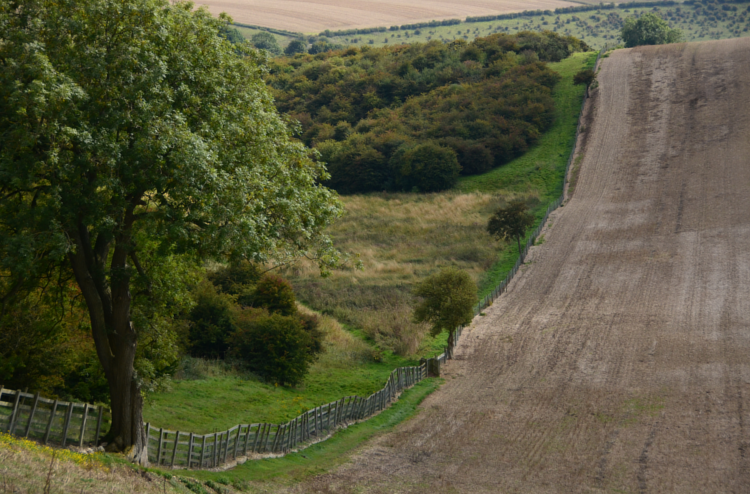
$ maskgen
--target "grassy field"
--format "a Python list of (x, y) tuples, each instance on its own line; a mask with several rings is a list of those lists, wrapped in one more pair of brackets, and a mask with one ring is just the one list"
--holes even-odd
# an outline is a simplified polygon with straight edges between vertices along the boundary
[(144, 409), (144, 420), (160, 427), (202, 434), (225, 430), (239, 423), (255, 423), (260, 422), (283, 423), (312, 408), (351, 395), (367, 396), (383, 387), (390, 373), (397, 367), (417, 365), (420, 356), (433, 356), (441, 351), (446, 338), (426, 338), (420, 353), (407, 358), (398, 356), (389, 351), (382, 351), (367, 341), (360, 332), (343, 329), (340, 324), (330, 317), (323, 317), (321, 326), (325, 334), (325, 351), (313, 365), (303, 384), (297, 387), (277, 387), (222, 361), (209, 362), (199, 359), (185, 358), (168, 390), (148, 395)]
[(670, 25), (683, 31), (686, 41), (698, 41), (750, 36), (750, 2), (729, 4), (725, 4), (728, 11), (718, 4), (710, 10), (702, 4), (663, 7), (605, 10), (546, 16), (535, 16), (516, 19), (470, 23), (464, 22), (456, 25), (362, 35), (330, 37), (333, 43), (356, 46), (368, 45), (375, 46), (421, 42), (437, 39), (447, 41), (461, 38), (468, 41), (497, 32), (514, 33), (525, 30), (538, 31), (549, 30), (583, 39), (592, 47), (599, 48), (609, 42), (619, 42), (619, 31), (625, 17), (646, 12), (656, 12), (669, 21)]

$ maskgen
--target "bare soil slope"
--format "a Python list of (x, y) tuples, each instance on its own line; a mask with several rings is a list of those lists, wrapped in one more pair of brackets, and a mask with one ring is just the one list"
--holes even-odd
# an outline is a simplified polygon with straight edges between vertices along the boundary
[(424, 402), (419, 416), (368, 446), (350, 463), (295, 490), (333, 492), (750, 492), (750, 39), (732, 40), (619, 50), (604, 60), (584, 142), (581, 173), (571, 201), (554, 215), (544, 244), (536, 248), (513, 288), (466, 332), (458, 351), (458, 360), (449, 363), (446, 384)]
[(217, 14), (225, 12), (232, 16), (235, 22), (308, 33), (317, 33), (326, 29), (334, 30), (367, 27), (398, 25), (444, 19), (496, 14), (529, 10), (548, 10), (577, 4), (561, 0), (353, 0), (197, 0), (196, 5), (207, 5), (212, 13)]

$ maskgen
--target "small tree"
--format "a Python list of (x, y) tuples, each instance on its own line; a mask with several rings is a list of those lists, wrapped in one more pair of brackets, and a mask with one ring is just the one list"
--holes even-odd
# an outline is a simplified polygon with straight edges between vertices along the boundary
[(591, 69), (583, 69), (575, 74), (573, 80), (574, 85), (579, 85), (583, 84), (586, 86), (587, 96), (590, 87), (596, 78), (596, 73)]
[(272, 313), (277, 313), (286, 316), (291, 316), (296, 314), (296, 298), (292, 287), (289, 282), (278, 276), (270, 274), (265, 274), (257, 284), (254, 292), (252, 296), (252, 306), (265, 308)]
[(251, 370), (259, 374), (269, 381), (283, 385), (295, 385), (302, 381), (315, 357), (311, 350), (314, 345), (313, 338), (298, 318), (282, 316), (278, 314), (268, 315), (267, 311), (256, 309), (246, 309), (237, 314), (235, 318), (236, 329), (230, 339), (231, 354), (246, 363)]
[(251, 37), (251, 41), (252, 45), (256, 48), (265, 50), (274, 55), (279, 55), (282, 51), (275, 37), (271, 33), (265, 32), (259, 32)]
[(643, 45), (650, 45), (665, 44), (678, 42), (683, 38), (681, 30), (670, 28), (667, 22), (657, 15), (653, 13), (645, 13), (638, 18), (632, 17), (627, 18), (621, 30), (621, 37), (625, 42), (625, 47), (633, 47)]
[(512, 201), (506, 207), (498, 209), (490, 219), (488, 223), (487, 232), (500, 239), (509, 239), (513, 238), (517, 239), (519, 254), (521, 253), (521, 248), (520, 239), (525, 233), (528, 228), (533, 225), (534, 217), (527, 210), (526, 204), (522, 201)]
[(305, 53), (307, 50), (307, 43), (302, 40), (297, 39), (291, 41), (284, 50), (284, 55), (292, 56), (298, 53)]
[(449, 332), (448, 344), (452, 349), (454, 342), (454, 331), (458, 326), (469, 323), (473, 317), (473, 307), (477, 299), (477, 291), (475, 283), (467, 273), (456, 268), (450, 267), (442, 270), (430, 276), (424, 280), (416, 287), (414, 294), (421, 299), (414, 312), (414, 321), (418, 323), (426, 322), (431, 324), (431, 332), (434, 337), (444, 330)]

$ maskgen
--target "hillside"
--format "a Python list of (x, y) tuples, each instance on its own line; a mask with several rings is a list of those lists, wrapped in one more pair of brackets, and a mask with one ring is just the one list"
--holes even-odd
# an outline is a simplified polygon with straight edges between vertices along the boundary
[(589, 490), (657, 492), (746, 492), (750, 486), (746, 454), (750, 400), (747, 365), (750, 287), (750, 204), (747, 200), (749, 140), (750, 39), (617, 50), (605, 59), (582, 139), (581, 173), (573, 197), (552, 218), (544, 245), (534, 248), (523, 273), (462, 339), (456, 360), (448, 366), (447, 383), (424, 402), (420, 415), (372, 444), (347, 465), (294, 491), (344, 488), (361, 492), (440, 492), (448, 490), (472, 492), (577, 492)]

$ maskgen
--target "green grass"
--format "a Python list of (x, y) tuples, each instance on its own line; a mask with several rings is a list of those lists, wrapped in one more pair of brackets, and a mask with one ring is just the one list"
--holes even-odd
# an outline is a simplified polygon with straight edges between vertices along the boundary
[[(574, 54), (561, 62), (548, 64), (551, 68), (560, 74), (562, 78), (555, 88), (553, 95), (555, 102), (555, 123), (528, 152), (509, 163), (482, 175), (462, 178), (457, 188), (463, 192), (538, 192), (539, 200), (534, 212), (537, 217), (537, 224), (541, 220), (548, 205), (559, 197), (562, 191), (565, 169), (573, 144), (584, 90), (583, 86), (575, 86), (572, 82), (573, 74), (585, 67), (593, 67), (596, 57), (596, 52)], [(497, 260), (479, 281), (480, 296), (485, 296), (503, 280), (518, 258), (516, 243), (512, 242), (499, 252)]]
[[(239, 423), (285, 423), (306, 410), (353, 395), (366, 397), (382, 388), (391, 372), (398, 367), (418, 365), (419, 356), (433, 356), (441, 352), (446, 340), (445, 336), (427, 339), (420, 352), (408, 358), (396, 355), (389, 351), (380, 351), (358, 331), (346, 331), (339, 327), (327, 332), (326, 350), (312, 366), (302, 385), (295, 387), (276, 386), (262, 381), (250, 374), (241, 372), (222, 362), (207, 362), (196, 359), (186, 359), (168, 391), (162, 391), (148, 395), (144, 409), (144, 420), (158, 427), (201, 434), (225, 430)], [(329, 319), (325, 318), (329, 324), (336, 324)]]
[(364, 442), (380, 434), (387, 432), (398, 424), (414, 415), (417, 411), (419, 404), (442, 383), (442, 379), (431, 378), (425, 380), (403, 393), (398, 401), (381, 413), (374, 417), (339, 431), (327, 440), (309, 447), (297, 453), (292, 453), (279, 458), (250, 461), (224, 472), (194, 471), (189, 475), (201, 480), (210, 480), (221, 483), (244, 487), (247, 482), (257, 482), (280, 481), (286, 484), (297, 482), (308, 477), (321, 474), (347, 461), (348, 454)]

